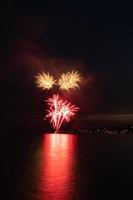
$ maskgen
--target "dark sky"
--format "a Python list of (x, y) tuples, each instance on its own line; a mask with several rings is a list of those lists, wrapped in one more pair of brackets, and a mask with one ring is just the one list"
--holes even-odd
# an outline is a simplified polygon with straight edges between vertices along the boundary
[(24, 108), (27, 104), (30, 109), (27, 112), (34, 110), (39, 103), (33, 103), (42, 99), (42, 93), (34, 86), (34, 77), (36, 73), (42, 70), (49, 71), (57, 76), (62, 72), (76, 68), (89, 83), (81, 86), (80, 95), (77, 90), (73, 97), (82, 96), (82, 102), (77, 102), (88, 107), (88, 113), (127, 113), (125, 114), (133, 113), (133, 80), (132, 76), (133, 72), (133, 11), (133, 5), (132, 1), (101, 1), (95, 0), (93, 1), (79, 1), (75, 3), (62, 1), (63, 2), (51, 1), (20, 1), (16, 2), (10, 1), (6, 2), (0, 9), (1, 16), (0, 20), (1, 24), (0, 39), (0, 58), (1, 70), (0, 77), (1, 101), (4, 106), (4, 112), (8, 108), (12, 114), (13, 109), (10, 110), (10, 103), (16, 106), (20, 115), (20, 107)]

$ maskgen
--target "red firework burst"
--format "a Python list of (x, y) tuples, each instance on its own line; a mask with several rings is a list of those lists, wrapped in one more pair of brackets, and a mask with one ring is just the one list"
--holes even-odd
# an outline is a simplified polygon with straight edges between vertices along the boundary
[(64, 121), (69, 122), (71, 117), (72, 117), (76, 114), (75, 113), (80, 109), (74, 105), (73, 106), (70, 101), (69, 103), (66, 99), (65, 101), (58, 95), (60, 94), (54, 94), (52, 98), (50, 98), (47, 100), (45, 101), (48, 103), (49, 109), (47, 110), (48, 114), (46, 114), (45, 118), (50, 118), (50, 124), (51, 122), (56, 131), (57, 132), (61, 126)]

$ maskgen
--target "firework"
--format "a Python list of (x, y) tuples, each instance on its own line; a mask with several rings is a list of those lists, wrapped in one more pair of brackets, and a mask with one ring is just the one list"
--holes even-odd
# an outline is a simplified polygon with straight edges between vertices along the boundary
[(42, 90), (46, 90), (44, 89), (48, 90), (53, 87), (53, 86), (56, 82), (56, 80), (54, 80), (53, 76), (48, 73), (42, 72), (43, 73), (39, 73), (37, 74), (39, 75), (35, 76), (37, 87), (41, 88)]
[(56, 131), (57, 132), (61, 126), (64, 121), (69, 122), (71, 117), (72, 117), (76, 114), (75, 113), (80, 109), (74, 105), (73, 105), (69, 102), (66, 100), (65, 101), (57, 94), (55, 95), (53, 95), (53, 97), (48, 99), (47, 101), (46, 99), (47, 104), (48, 102), (49, 110), (47, 110), (48, 114), (44, 117), (46, 118), (50, 118), (50, 124), (51, 122)]
[(71, 71), (73, 72), (64, 73), (62, 74), (58, 82), (58, 84), (61, 90), (65, 90), (69, 91), (69, 89), (74, 89), (79, 88), (79, 82), (81, 82), (81, 77), (79, 73), (77, 72), (79, 71)]

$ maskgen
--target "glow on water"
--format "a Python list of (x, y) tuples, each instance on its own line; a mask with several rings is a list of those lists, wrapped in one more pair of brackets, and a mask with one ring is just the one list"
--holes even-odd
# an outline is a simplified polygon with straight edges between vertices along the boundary
[(41, 166), (41, 170), (40, 168), (41, 173), (40, 188), (39, 188), (41, 196), (48, 200), (52, 200), (50, 199), (57, 200), (61, 199), (66, 200), (70, 199), (72, 192), (73, 194), (74, 187), (72, 184), (75, 178), (75, 169), (74, 167), (76, 163), (76, 158), (75, 154), (76, 144), (75, 139), (76, 135), (66, 134), (46, 134), (45, 136), (44, 134), (43, 144), (42, 157)]

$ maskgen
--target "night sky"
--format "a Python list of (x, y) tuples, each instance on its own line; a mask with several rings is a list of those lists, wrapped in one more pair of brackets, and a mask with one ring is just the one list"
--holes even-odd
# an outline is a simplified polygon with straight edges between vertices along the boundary
[(79, 1), (76, 3), (61, 1), (63, 2), (51, 1), (48, 2), (44, 1), (23, 1), (15, 2), (7, 1), (0, 9), (1, 16), (0, 21), (0, 56), (1, 72), (0, 74), (1, 106), (2, 123), (10, 119), (14, 120), (18, 119), (42, 117), (43, 99), (48, 93), (42, 94), (42, 92), (35, 87), (34, 78), (37, 72), (43, 71), (48, 71), (58, 77), (60, 73), (73, 69), (77, 70), (81, 73), (85, 80), (78, 91), (72, 93), (71, 97), (82, 109), (82, 113), (86, 112), (88, 115), (103, 114), (133, 114), (133, 76), (132, 78), (133, 70), (133, 5), (132, 1), (95, 1)]

